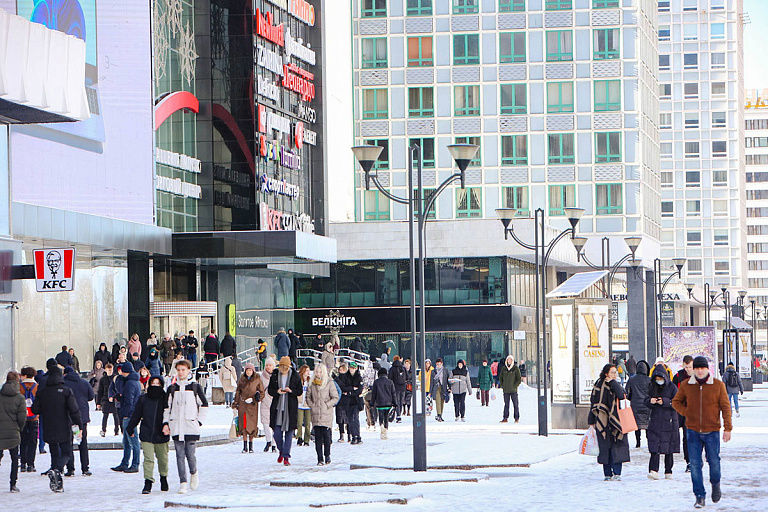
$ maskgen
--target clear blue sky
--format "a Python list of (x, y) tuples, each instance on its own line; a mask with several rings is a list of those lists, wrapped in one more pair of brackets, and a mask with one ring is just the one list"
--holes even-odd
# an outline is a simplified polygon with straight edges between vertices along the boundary
[(745, 88), (750, 89), (759, 89), (768, 88), (768, 0), (744, 0), (744, 11), (750, 15), (751, 23), (745, 26), (744, 40), (745, 64)]

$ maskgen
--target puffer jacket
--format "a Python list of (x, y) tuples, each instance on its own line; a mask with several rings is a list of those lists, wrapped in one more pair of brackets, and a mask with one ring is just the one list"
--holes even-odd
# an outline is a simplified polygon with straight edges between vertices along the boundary
[(146, 366), (150, 373), (150, 376), (162, 376), (164, 368), (162, 360), (159, 356), (159, 352), (155, 351), (153, 356), (152, 350), (150, 350), (150, 354), (146, 362)]
[(632, 410), (639, 430), (647, 429), (650, 415), (650, 411), (645, 402), (651, 382), (651, 378), (648, 376), (649, 372), (649, 366), (646, 361), (642, 360), (637, 363), (636, 374), (630, 378), (626, 386), (626, 394), (631, 403)]
[(480, 390), (490, 390), (492, 386), (493, 382), (493, 377), (492, 372), (490, 366), (484, 365), (480, 365), (478, 372), (478, 385)]
[(466, 365), (463, 369), (455, 368), (453, 371), (449, 380), (452, 394), (470, 393), (472, 388), (470, 379)]
[(197, 382), (189, 381), (190, 382), (172, 384), (167, 390), (167, 401), (168, 405), (164, 412), (163, 419), (164, 424), (168, 424), (170, 428), (170, 434), (175, 440), (186, 441), (200, 440), (200, 427), (207, 417), (208, 403), (203, 389)]
[(329, 380), (323, 387), (311, 381), (307, 389), (306, 403), (309, 407), (313, 426), (332, 428), (334, 421), (334, 407), (339, 399), (336, 387), (333, 382)]
[(27, 413), (25, 397), (20, 392), (20, 387), (18, 381), (13, 381), (7, 382), (0, 389), (0, 451), (10, 449), (19, 446), (21, 442), (21, 432), (26, 423)]
[[(677, 387), (671, 381), (667, 372), (664, 367), (659, 365), (654, 368), (644, 404), (650, 411), (650, 418), (647, 429), (648, 448), (651, 453), (680, 453), (680, 433), (677, 413), (672, 406), (672, 401), (677, 392)], [(651, 403), (651, 398), (658, 398), (662, 399), (662, 404)], [(660, 385), (656, 383), (656, 378), (664, 378), (664, 384)]]
[(157, 444), (161, 444), (169, 442), (170, 436), (163, 434), (163, 421), (164, 411), (167, 406), (167, 397), (162, 387), (156, 386), (150, 386), (146, 394), (142, 395), (134, 410), (126, 431), (129, 435), (133, 435), (136, 427), (140, 424), (140, 429), (139, 438), (141, 442)]

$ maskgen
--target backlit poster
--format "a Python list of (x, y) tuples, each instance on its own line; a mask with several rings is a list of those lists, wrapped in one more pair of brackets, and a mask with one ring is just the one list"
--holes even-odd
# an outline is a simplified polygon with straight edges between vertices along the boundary
[(675, 373), (681, 369), (683, 358), (687, 355), (695, 356), (702, 355), (710, 361), (710, 371), (714, 374), (716, 366), (717, 342), (714, 327), (694, 326), (690, 327), (662, 327), (662, 351), (665, 362)]
[(552, 344), (552, 368), (551, 373), (553, 393), (553, 403), (573, 403), (573, 349), (574, 331), (573, 304), (561, 304), (550, 307), (551, 312)]
[(609, 361), (609, 324), (610, 304), (578, 304), (578, 341), (579, 363), (579, 402), (583, 404), (590, 402), (591, 391), (603, 368)]

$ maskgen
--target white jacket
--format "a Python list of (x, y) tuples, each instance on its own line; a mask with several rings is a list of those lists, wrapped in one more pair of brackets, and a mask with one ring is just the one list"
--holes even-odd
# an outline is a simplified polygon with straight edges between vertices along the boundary
[(198, 383), (189, 380), (186, 384), (177, 382), (168, 388), (168, 406), (164, 412), (163, 419), (164, 423), (169, 425), (171, 436), (180, 441), (189, 441), (200, 440), (200, 426), (207, 416), (208, 404), (204, 391)]

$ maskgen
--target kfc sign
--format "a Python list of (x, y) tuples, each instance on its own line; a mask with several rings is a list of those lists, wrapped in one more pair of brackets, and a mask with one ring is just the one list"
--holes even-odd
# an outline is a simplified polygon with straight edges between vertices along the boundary
[(72, 291), (74, 286), (74, 278), (75, 248), (66, 248), (64, 249), (43, 249), (34, 251), (34, 264), (36, 284), (36, 288), (38, 292)]
[(272, 13), (268, 12), (263, 16), (259, 8), (257, 10), (255, 17), (255, 23), (257, 31), (257, 35), (280, 46), (284, 46), (285, 37), (283, 24), (276, 26), (273, 25), (273, 17)]
[(259, 208), (259, 229), (263, 231), (302, 231), (308, 233), (313, 233), (315, 229), (314, 224), (309, 216), (304, 213), (301, 214), (289, 212), (283, 212), (273, 209), (266, 203), (260, 203)]

